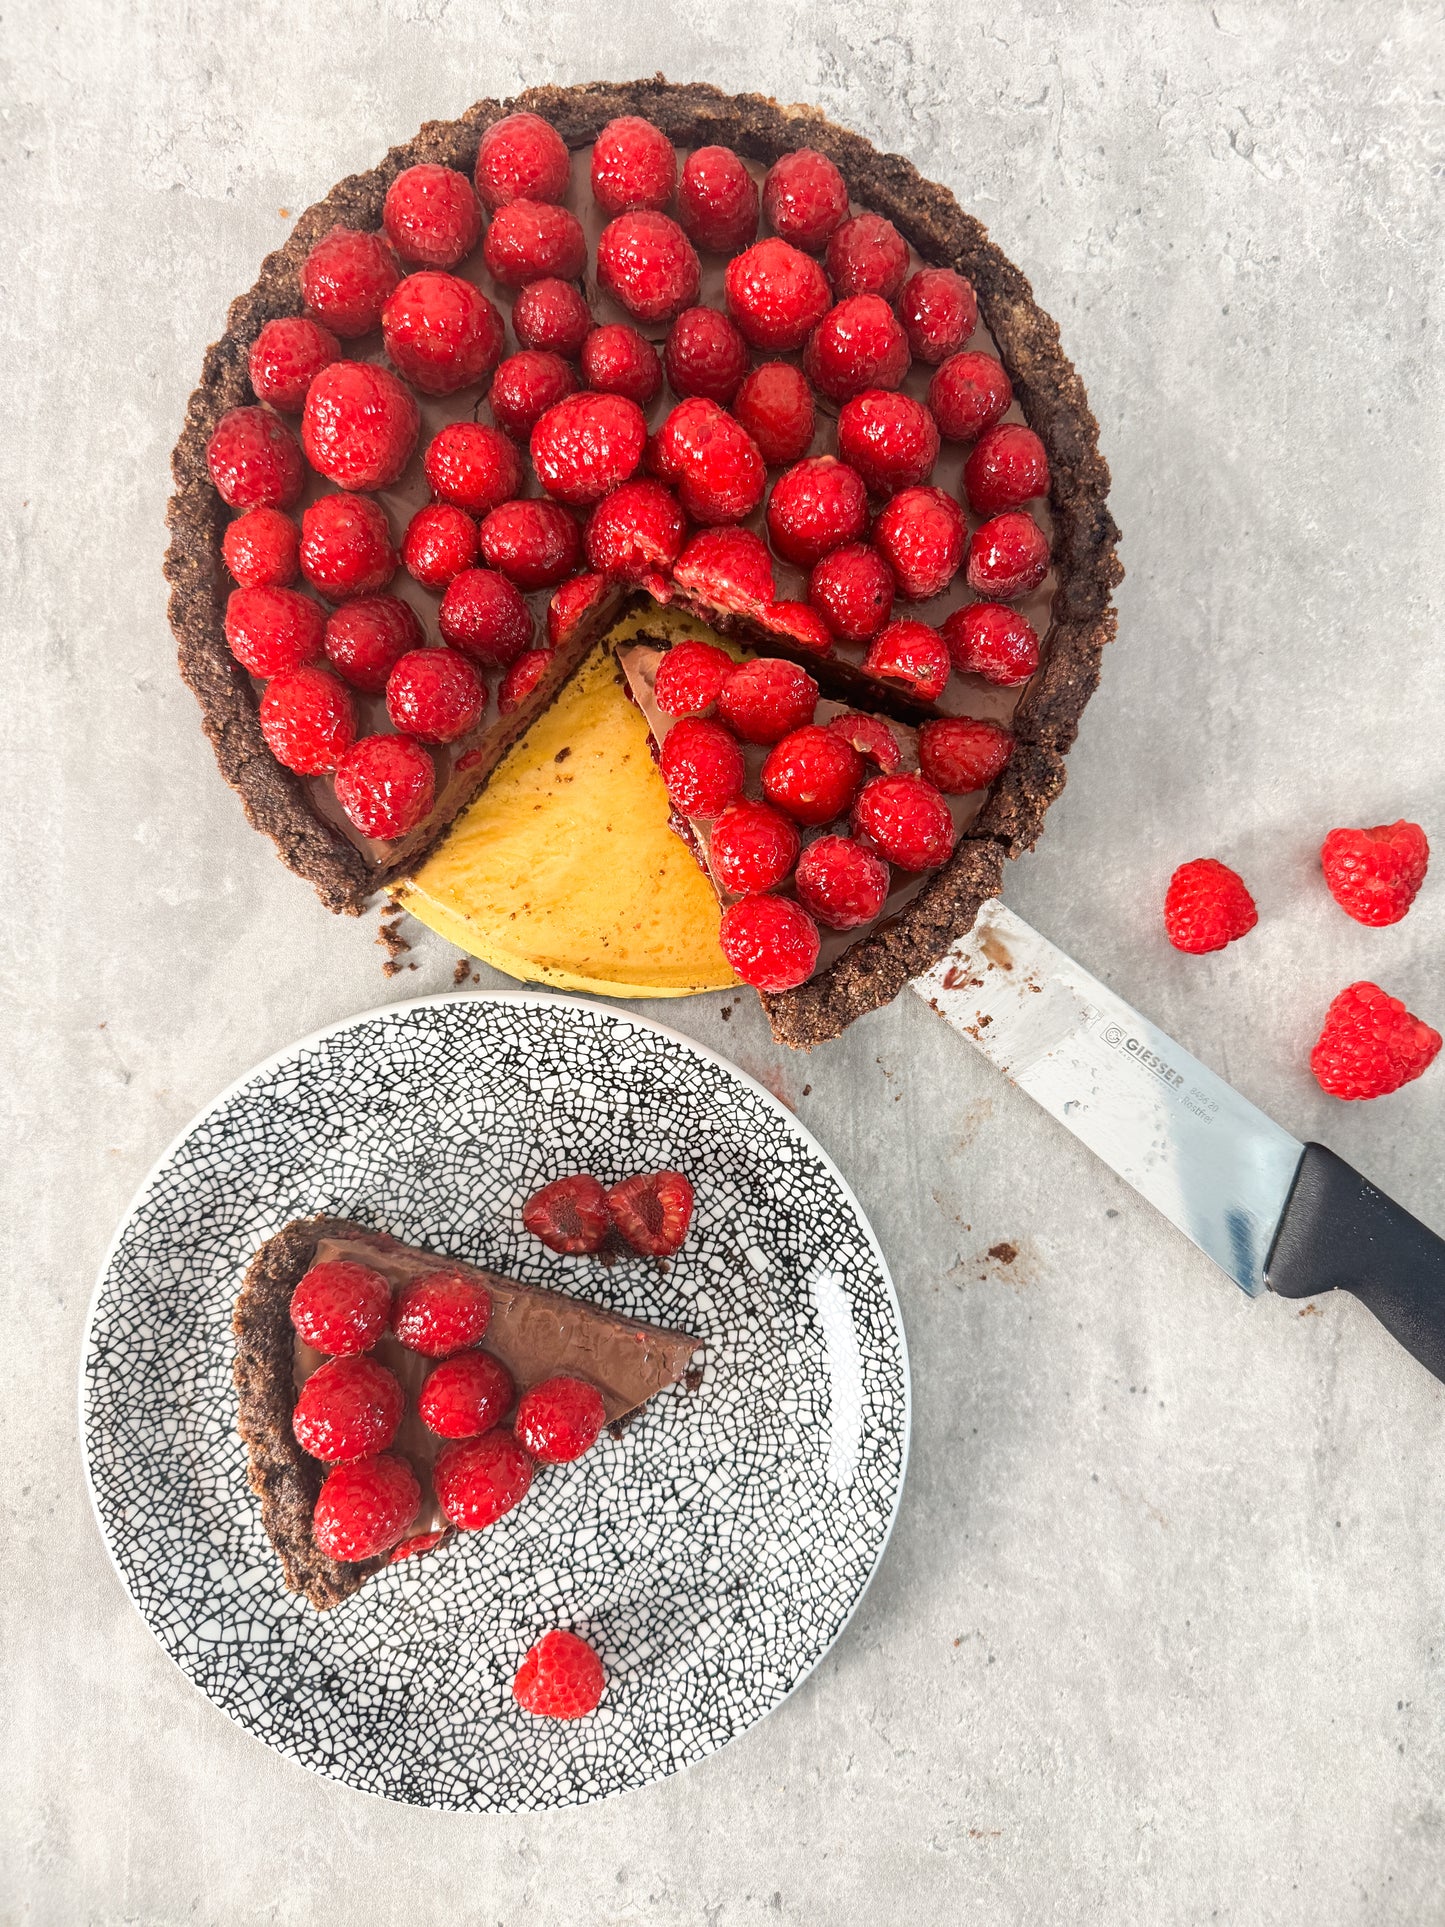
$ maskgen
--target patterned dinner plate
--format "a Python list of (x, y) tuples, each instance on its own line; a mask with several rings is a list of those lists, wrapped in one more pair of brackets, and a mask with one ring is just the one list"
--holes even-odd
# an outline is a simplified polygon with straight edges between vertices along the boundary
[[(909, 1381), (901, 1320), (886, 1264), (858, 1203), (827, 1156), (784, 1106), (732, 1066), (680, 1035), (609, 1008), (555, 997), (450, 995), (397, 1004), (320, 1032), (255, 1069), (200, 1115), (158, 1164), (121, 1227), (97, 1284), (82, 1372), (82, 1417), (92, 1495), (107, 1545), (131, 1597), (166, 1651), (205, 1694), (254, 1735), (315, 1771), (377, 1795), (438, 1808), (512, 1810), (580, 1804), (653, 1781), (712, 1752), (782, 1702), (837, 1639), (881, 1558), (901, 1492), (908, 1445)], [(345, 1215), (418, 1244), (698, 1335), (702, 1382), (673, 1387), (576, 1465), (549, 1469), (520, 1508), (493, 1527), (376, 1574), (351, 1601), (322, 1614), (286, 1590), (248, 1485), (231, 1378), (233, 1302), (249, 1255), (288, 1220), (317, 1213)], [(522, 1229), (520, 1204), (540, 1183), (581, 1168), (605, 1178), (672, 1165), (692, 1175), (698, 1203), (689, 1241), (670, 1264), (556, 1256)], [(602, 1652), (609, 1684), (597, 1713), (576, 1723), (536, 1720), (515, 1707), (509, 1686), (520, 1657), (544, 1629), (575, 1628)]]

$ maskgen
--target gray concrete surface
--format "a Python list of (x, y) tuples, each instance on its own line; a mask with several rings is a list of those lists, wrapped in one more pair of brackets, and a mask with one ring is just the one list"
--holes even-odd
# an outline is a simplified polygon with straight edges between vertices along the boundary
[[(743, 0), (629, 9), (405, 0), (308, 8), (186, 0), (53, 0), (3, 17), (3, 600), (5, 703), (7, 1242), (0, 1723), (0, 1920), (26, 1923), (701, 1922), (1431, 1922), (1445, 1917), (1445, 1395), (1352, 1302), (1251, 1305), (909, 998), (805, 1063), (776, 1050), (746, 1006), (724, 1027), (714, 998), (664, 1013), (784, 1093), (858, 1186), (896, 1269), (915, 1365), (916, 1447), (888, 1562), (836, 1654), (782, 1711), (701, 1768), (614, 1805), (547, 1818), (454, 1818), (389, 1807), (310, 1777), (225, 1722), (161, 1655), (110, 1570), (85, 1498), (73, 1410), (84, 1311), (95, 1267), (138, 1179), (190, 1113), (259, 1056), (351, 1010), (450, 983), (452, 954), (425, 940), (416, 973), (385, 982), (370, 927), (332, 920), (241, 823), (174, 672), (159, 569), (167, 456), (204, 346), (285, 218), (422, 121), (531, 83), (662, 71), (814, 102), (952, 186), (1032, 276), (1088, 383), (1113, 467), (1128, 570), (1119, 640), (1040, 852), (1009, 876), (1009, 898), (1299, 1133), (1320, 1135), (1445, 1230), (1445, 1064), (1393, 1100), (1350, 1109), (1319, 1094), (1304, 1061), (1323, 1004), (1351, 977), (1374, 975), (1438, 1024), (1445, 1018), (1445, 858), (1407, 922), (1372, 934), (1333, 909), (1313, 862), (1326, 827), (1417, 813), (1445, 847), (1445, 695), (1442, 691), (1441, 8), (1409, 0), (1187, 4)], [(1207, 851), (1239, 863), (1261, 901), (1258, 932), (1211, 961), (1173, 955), (1159, 934), (1159, 893), (1174, 862)]]

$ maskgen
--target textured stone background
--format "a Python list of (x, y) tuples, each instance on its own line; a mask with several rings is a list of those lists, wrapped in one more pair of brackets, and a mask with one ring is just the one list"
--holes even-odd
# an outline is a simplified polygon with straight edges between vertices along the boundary
[[(547, 1819), (447, 1818), (388, 1807), (311, 1778), (227, 1724), (161, 1656), (110, 1570), (86, 1502), (72, 1412), (84, 1312), (96, 1265), (135, 1185), (186, 1117), (251, 1062), (310, 1029), (388, 997), (449, 986), (452, 955), (428, 939), (417, 972), (385, 983), (369, 927), (332, 920), (244, 827), (173, 670), (159, 567), (167, 455), (206, 342), (294, 211), (427, 119), (535, 82), (662, 71), (814, 102), (952, 186), (1031, 275), (1087, 380), (1113, 466), (1128, 569), (1119, 639), (1040, 853), (1010, 875), (1009, 898), (1301, 1135), (1318, 1134), (1444, 1229), (1445, 1065), (1399, 1096), (1354, 1111), (1318, 1094), (1303, 1059), (1328, 996), (1364, 974), (1445, 1019), (1445, 873), (1402, 926), (1371, 934), (1333, 909), (1313, 864), (1326, 827), (1418, 813), (1445, 847), (1445, 707), (1440, 676), (1442, 10), (1435, 4), (937, 1), (900, 8), (755, 0), (708, 7), (182, 0), (58, 0), (3, 15), (3, 473), (7, 1053), (9, 1282), (4, 1393), (0, 1918), (41, 1923), (800, 1922), (1421, 1922), (1445, 1915), (1445, 1394), (1352, 1303), (1251, 1305), (909, 997), (806, 1063), (775, 1050), (747, 1006), (724, 1028), (714, 999), (664, 1012), (786, 1095), (858, 1186), (894, 1264), (914, 1355), (913, 1469), (891, 1555), (840, 1649), (783, 1710), (708, 1764), (624, 1802)], [(1158, 897), (1174, 862), (1207, 851), (1241, 864), (1262, 905), (1258, 932), (1213, 961), (1174, 956), (1158, 934)]]

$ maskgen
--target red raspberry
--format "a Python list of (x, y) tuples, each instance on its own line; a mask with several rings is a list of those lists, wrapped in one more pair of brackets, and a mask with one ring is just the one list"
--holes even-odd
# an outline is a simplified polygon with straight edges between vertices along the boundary
[(469, 569), (455, 577), (445, 592), (437, 618), (443, 639), (489, 669), (510, 666), (531, 643), (534, 630), (533, 617), (519, 589), (503, 575), (489, 569)]
[(1029, 428), (1019, 423), (1000, 423), (984, 431), (971, 452), (963, 470), (964, 489), (971, 507), (982, 517), (1020, 507), (1033, 498), (1047, 495), (1049, 487), (1049, 464), (1042, 440)]
[(537, 201), (513, 200), (497, 211), (483, 241), (483, 258), (488, 271), (505, 287), (519, 289), (531, 282), (546, 278), (572, 280), (582, 275), (587, 259), (585, 236), (576, 216), (563, 207)]
[(292, 1415), (292, 1433), (305, 1452), (330, 1464), (351, 1461), (385, 1450), (393, 1441), (405, 1408), (405, 1395), (397, 1377), (374, 1359), (363, 1356), (339, 1356), (319, 1367), (303, 1384)]
[(800, 902), (817, 921), (837, 931), (857, 928), (874, 920), (882, 910), (891, 886), (888, 864), (861, 844), (843, 835), (828, 835), (815, 840), (804, 853), (798, 865), (795, 885)]
[(566, 193), (570, 179), (570, 156), (565, 142), (549, 122), (532, 113), (515, 113), (493, 123), (482, 135), (475, 166), (476, 189), (483, 205), (490, 213), (518, 199), (540, 202), (559, 202)]
[(705, 529), (691, 539), (673, 570), (677, 587), (712, 609), (752, 617), (773, 602), (776, 592), (767, 545), (749, 529)]
[(844, 222), (829, 238), (825, 255), (825, 268), (836, 296), (840, 298), (869, 293), (891, 302), (902, 287), (908, 268), (909, 256), (907, 243), (891, 222), (873, 212), (864, 212)]
[(1012, 402), (1013, 392), (1007, 372), (995, 357), (979, 352), (957, 353), (943, 362), (931, 380), (927, 400), (943, 437), (955, 441), (969, 441), (1000, 420)]
[(919, 762), (923, 775), (944, 794), (964, 794), (988, 788), (1001, 775), (1010, 758), (1015, 740), (1010, 731), (995, 722), (965, 717), (947, 717), (923, 723), (919, 732)]
[(851, 825), (854, 835), (867, 838), (889, 862), (902, 869), (915, 872), (940, 866), (954, 850), (955, 826), (944, 798), (923, 775), (901, 773), (873, 778), (861, 790), (853, 807)]
[(678, 193), (679, 222), (698, 248), (730, 255), (748, 246), (755, 239), (759, 220), (759, 193), (752, 176), (735, 151), (718, 145), (695, 149), (683, 164)]
[(335, 778), (336, 798), (353, 824), (368, 838), (389, 842), (406, 834), (424, 820), (434, 806), (435, 772), (431, 757), (422, 746), (406, 736), (374, 734), (360, 739), (342, 760)]
[(833, 636), (827, 624), (818, 612), (805, 603), (794, 601), (781, 601), (768, 604), (759, 614), (757, 619), (778, 635), (789, 639), (795, 647), (814, 655), (826, 656), (832, 652)]
[(556, 499), (574, 506), (589, 506), (629, 479), (640, 464), (647, 438), (646, 421), (638, 405), (621, 396), (584, 393), (570, 396), (546, 411), (531, 431), (530, 448), (533, 467), (543, 488)]
[(670, 1169), (626, 1178), (608, 1190), (608, 1207), (614, 1224), (627, 1245), (640, 1256), (673, 1256), (686, 1239), (694, 1207), (694, 1189), (689, 1179), (680, 1171)]
[(727, 808), (713, 823), (709, 847), (709, 863), (722, 889), (742, 896), (772, 890), (790, 874), (799, 855), (799, 834), (791, 820), (770, 805), (745, 798)]
[(380, 323), (382, 310), (401, 277), (400, 265), (382, 235), (336, 226), (313, 245), (299, 273), (300, 290), (307, 309), (337, 337), (358, 338), (374, 330)]
[(1194, 955), (1221, 949), (1254, 928), (1259, 918), (1252, 896), (1237, 873), (1219, 861), (1207, 858), (1188, 861), (1174, 871), (1165, 894), (1164, 917), (1166, 933), (1173, 947)]
[(802, 568), (809, 568), (829, 552), (856, 541), (866, 529), (868, 516), (866, 488), (855, 470), (831, 456), (814, 456), (798, 462), (775, 480), (768, 504), (766, 522), (773, 546), (784, 558)]
[(299, 774), (312, 775), (334, 771), (355, 739), (356, 725), (353, 703), (342, 682), (330, 671), (312, 663), (274, 678), (267, 686), (258, 709), (263, 736), (278, 763)]
[(306, 473), (293, 433), (274, 414), (260, 407), (237, 407), (223, 414), (207, 443), (207, 465), (213, 483), (226, 505), (242, 510), (258, 507), (291, 508), (299, 498)]
[(1428, 840), (1418, 824), (1405, 820), (1368, 829), (1338, 828), (1329, 832), (1322, 845), (1321, 860), (1327, 886), (1340, 907), (1357, 922), (1377, 928), (1397, 922), (1405, 916), (1424, 880), (1429, 860)]
[(742, 794), (745, 762), (735, 737), (720, 723), (688, 717), (675, 724), (662, 743), (658, 761), (672, 806), (682, 815), (706, 818), (716, 817)]
[(756, 243), (730, 261), (725, 272), (725, 302), (745, 339), (755, 348), (773, 352), (787, 352), (800, 348), (831, 307), (831, 292), (819, 263), (783, 240), (772, 236)]
[(546, 617), (548, 649), (555, 649), (570, 638), (579, 624), (602, 600), (607, 592), (607, 582), (602, 574), (583, 574), (571, 578), (560, 586), (550, 599)]
[(397, 370), (425, 395), (446, 396), (484, 379), (499, 363), (505, 343), (504, 323), (498, 309), (474, 285), (458, 276), (434, 270), (407, 275), (387, 302), (382, 319), (385, 348)]
[(893, 572), (899, 594), (907, 600), (923, 601), (941, 593), (955, 577), (963, 559), (967, 533), (965, 520), (958, 503), (942, 490), (928, 485), (904, 489), (894, 496), (876, 518), (872, 538)]
[(598, 1388), (575, 1377), (559, 1375), (530, 1388), (521, 1398), (513, 1425), (518, 1442), (541, 1463), (570, 1463), (584, 1456), (595, 1442), (606, 1420), (606, 1408)]
[(415, 396), (389, 370), (366, 363), (339, 360), (320, 371), (309, 388), (302, 420), (302, 441), (311, 466), (339, 487), (356, 490), (380, 489), (396, 481), (408, 463), (417, 440), (420, 418)]
[(579, 290), (570, 282), (554, 278), (545, 278), (528, 284), (518, 295), (512, 309), (512, 326), (522, 349), (553, 352), (567, 358), (577, 357), (593, 325), (591, 312)]
[(311, 586), (334, 603), (358, 596), (369, 596), (385, 588), (397, 571), (400, 559), (392, 540), (389, 522), (381, 506), (367, 496), (341, 493), (322, 496), (305, 510), (301, 523), (300, 568)]
[(336, 1260), (312, 1265), (295, 1287), (290, 1302), (290, 1320), (302, 1342), (332, 1357), (359, 1355), (369, 1350), (387, 1329), (391, 1308), (391, 1289), (385, 1278), (371, 1267), (350, 1261)]
[(606, 1190), (594, 1175), (579, 1173), (551, 1182), (530, 1195), (522, 1207), (523, 1226), (552, 1251), (570, 1255), (595, 1253), (603, 1248), (611, 1228)]
[(948, 647), (937, 630), (917, 620), (902, 618), (892, 621), (872, 642), (861, 666), (866, 674), (897, 688), (916, 701), (927, 704), (936, 700), (945, 688), (952, 667)]
[(405, 654), (395, 666), (388, 681), (386, 693), (387, 713), (395, 728), (425, 743), (442, 744), (455, 741), (472, 730), (486, 707), (488, 688), (468, 658), (448, 648), (426, 648)]
[(840, 640), (853, 643), (868, 642), (888, 624), (894, 603), (895, 587), (893, 572), (878, 551), (862, 543), (851, 543), (824, 557), (810, 573), (809, 602), (820, 611), (832, 634)]
[(491, 1314), (491, 1297), (484, 1286), (455, 1272), (441, 1269), (416, 1276), (401, 1287), (394, 1302), (393, 1329), (401, 1344), (426, 1357), (441, 1358), (475, 1344), (485, 1333)]
[(716, 524), (742, 521), (760, 504), (766, 485), (766, 469), (759, 451), (745, 429), (713, 401), (698, 396), (679, 403), (667, 416), (656, 436), (655, 464), (663, 479), (675, 483), (685, 511), (697, 522)]
[(863, 780), (865, 771), (863, 759), (848, 741), (823, 726), (811, 724), (794, 731), (771, 750), (761, 770), (761, 784), (767, 799), (805, 826), (821, 826), (844, 814)]
[(719, 717), (746, 743), (771, 746), (796, 729), (812, 722), (819, 695), (818, 685), (804, 668), (781, 658), (759, 658), (735, 666), (726, 677), (718, 699)]
[(892, 728), (880, 718), (862, 712), (848, 711), (832, 719), (827, 726), (831, 732), (838, 735), (884, 774), (891, 774), (899, 768), (902, 758), (902, 747)]
[(321, 653), (324, 630), (324, 616), (318, 604), (298, 591), (282, 588), (235, 589), (228, 598), (224, 620), (226, 638), (234, 658), (253, 675), (266, 678), (290, 672), (313, 660)]
[(954, 665), (963, 674), (975, 674), (996, 685), (1011, 686), (1028, 681), (1038, 668), (1040, 652), (1039, 636), (1027, 619), (1004, 603), (978, 601), (950, 612), (941, 629)]
[(474, 1440), (455, 1440), (441, 1450), (433, 1468), (433, 1480), (440, 1509), (450, 1523), (464, 1530), (482, 1530), (510, 1511), (527, 1495), (533, 1476), (533, 1460), (509, 1431), (494, 1429)]
[(753, 437), (767, 465), (774, 466), (795, 462), (805, 455), (812, 443), (815, 426), (815, 411), (812, 391), (801, 371), (788, 362), (765, 362), (745, 377), (733, 400), (733, 413)]
[(970, 281), (949, 268), (923, 268), (911, 276), (903, 287), (897, 308), (914, 358), (935, 366), (963, 348), (978, 323), (977, 299)]
[(635, 329), (624, 322), (593, 328), (583, 342), (581, 356), (583, 373), (588, 387), (595, 391), (622, 395), (646, 409), (661, 391), (663, 376), (657, 350)]
[(385, 197), (382, 224), (395, 251), (404, 261), (438, 269), (452, 269), (472, 251), (481, 233), (482, 213), (472, 186), (464, 174), (446, 166), (424, 163), (407, 168), (394, 178)]
[(570, 366), (553, 352), (525, 350), (502, 361), (496, 372), (489, 395), (493, 416), (499, 427), (520, 441), (526, 441), (543, 414), (577, 389), (577, 380)]
[(719, 943), (727, 960), (740, 979), (763, 992), (777, 993), (797, 987), (811, 976), (817, 962), (820, 940), (817, 925), (804, 909), (792, 899), (771, 894), (747, 896), (725, 909), (719, 922)]
[(481, 1436), (500, 1423), (516, 1399), (516, 1389), (510, 1373), (497, 1357), (481, 1350), (470, 1349), (440, 1363), (429, 1373), (418, 1399), (418, 1413), (423, 1424), (437, 1436), (448, 1439), (467, 1439)]
[(748, 346), (732, 322), (719, 311), (705, 307), (687, 308), (674, 323), (664, 347), (664, 365), (669, 383), (679, 397), (704, 396), (724, 406), (732, 401), (751, 364)]
[(262, 507), (247, 511), (226, 526), (222, 549), (224, 563), (238, 585), (244, 588), (289, 586), (299, 573), (299, 527), (291, 518), (276, 508)]
[(566, 1630), (549, 1631), (531, 1647), (513, 1679), (513, 1697), (524, 1711), (540, 1717), (567, 1719), (583, 1717), (594, 1711), (605, 1689), (605, 1673), (599, 1658), (585, 1642)]
[(802, 148), (781, 156), (766, 173), (762, 194), (763, 210), (776, 233), (785, 241), (811, 253), (818, 253), (848, 215), (848, 188), (833, 160), (811, 148)]
[(685, 640), (674, 645), (663, 657), (656, 672), (654, 691), (658, 706), (665, 714), (676, 717), (701, 714), (715, 703), (728, 676), (735, 666), (733, 659), (723, 648), (698, 640)]
[(669, 216), (645, 209), (617, 216), (603, 231), (597, 243), (597, 275), (599, 286), (637, 319), (646, 322), (670, 321), (696, 301), (701, 283), (698, 258), (682, 229)]
[(809, 337), (804, 354), (804, 369), (812, 383), (823, 393), (840, 402), (869, 389), (895, 390), (906, 375), (910, 359), (906, 336), (888, 304), (877, 296), (859, 295), (840, 302), (828, 312)]
[(507, 669), (498, 687), (498, 710), (501, 715), (511, 714), (523, 704), (540, 683), (554, 659), (554, 652), (550, 649), (525, 650)]
[(449, 424), (439, 431), (427, 448), (423, 464), (428, 481), (438, 496), (478, 518), (521, 493), (524, 478), (521, 457), (512, 439), (497, 428), (468, 421)]
[(391, 595), (356, 600), (335, 611), (325, 623), (324, 650), (333, 667), (354, 687), (371, 694), (381, 693), (396, 661), (409, 650), (421, 647), (425, 638), (420, 620), (408, 604)]
[(677, 158), (671, 143), (662, 131), (641, 116), (622, 116), (607, 123), (596, 136), (591, 159), (591, 187), (594, 200), (606, 214), (616, 215), (635, 210), (660, 210), (668, 206), (677, 185)]
[(585, 538), (587, 556), (592, 568), (614, 580), (645, 581), (667, 575), (682, 553), (686, 528), (685, 516), (670, 490), (650, 479), (637, 479), (623, 484), (599, 503), (588, 522)]
[(479, 547), (483, 560), (503, 574), (524, 591), (555, 587), (578, 568), (583, 548), (578, 523), (564, 507), (551, 501), (527, 501), (508, 502), (493, 510), (479, 526)]
[(1388, 1094), (1419, 1077), (1441, 1050), (1441, 1034), (1408, 1012), (1405, 1005), (1368, 980), (1349, 985), (1331, 1001), (1309, 1063), (1321, 1087), (1328, 1093), (1345, 1100), (1367, 1099)]
[(412, 1535), (401, 1540), (387, 1555), (386, 1565), (393, 1565), (411, 1557), (419, 1556), (435, 1548), (451, 1535), (447, 1527), (438, 1530)]
[(386, 1453), (336, 1467), (323, 1483), (313, 1514), (313, 1533), (317, 1546), (326, 1556), (342, 1562), (361, 1562), (386, 1551), (398, 1541), (420, 1508), (422, 1493), (411, 1465), (398, 1455)]
[(335, 336), (321, 324), (304, 316), (279, 317), (265, 323), (252, 345), (249, 357), (249, 371), (252, 387), (258, 399), (286, 413), (300, 413), (310, 382), (319, 370), (339, 358), (341, 351)]
[(472, 518), (459, 508), (447, 503), (434, 503), (420, 509), (408, 525), (403, 543), (403, 562), (409, 574), (420, 584), (437, 592), (442, 592), (457, 575), (474, 565), (477, 557), (477, 527)]
[(1050, 560), (1049, 539), (1026, 512), (1008, 511), (980, 525), (970, 537), (965, 577), (969, 587), (982, 596), (1008, 601), (1036, 588), (1048, 573)]
[(939, 452), (940, 440), (937, 426), (923, 404), (906, 395), (871, 388), (849, 400), (840, 411), (838, 422), (838, 451), (842, 459), (858, 471), (871, 491), (885, 495), (924, 482), (932, 471)]

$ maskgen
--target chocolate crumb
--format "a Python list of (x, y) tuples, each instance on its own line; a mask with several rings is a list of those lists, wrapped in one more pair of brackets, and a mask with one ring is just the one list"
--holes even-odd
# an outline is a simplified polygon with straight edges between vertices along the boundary
[(563, 746), (554, 757), (554, 763), (560, 764), (569, 758), (571, 754), (571, 746)]
[(703, 1369), (698, 1366), (693, 1366), (685, 1373), (683, 1382), (688, 1392), (696, 1392), (700, 1387), (703, 1381)]
[(729, 1021), (732, 1014), (732, 1006), (723, 1006), (720, 1011), (721, 1020), (725, 1022)]
[(393, 959), (386, 959), (382, 965), (383, 974), (388, 978), (393, 977), (400, 972), (402, 966)]
[(459, 986), (466, 982), (471, 974), (471, 966), (470, 959), (464, 956), (457, 960), (453, 975), (453, 982), (455, 986)]
[(802, 1095), (806, 1097), (812, 1094), (812, 1088), (811, 1084), (804, 1084), (802, 1091)]

